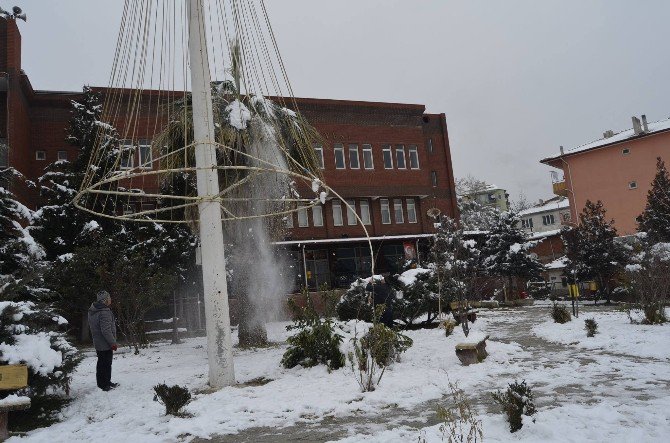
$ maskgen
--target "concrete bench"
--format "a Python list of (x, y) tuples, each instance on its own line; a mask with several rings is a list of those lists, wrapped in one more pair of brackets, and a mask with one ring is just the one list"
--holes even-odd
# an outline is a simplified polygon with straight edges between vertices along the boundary
[[(23, 365), (4, 365), (0, 367), (0, 391), (13, 391), (25, 388), (28, 384), (28, 373), (27, 366)], [(0, 400), (0, 441), (4, 441), (9, 437), (8, 430), (8, 412), (12, 411), (25, 410), (30, 408), (31, 402), (30, 398), (16, 395), (10, 395), (5, 398)]]
[(483, 338), (479, 338), (469, 342), (460, 343), (456, 345), (456, 354), (462, 364), (466, 366), (472, 364), (478, 363), (484, 360), (488, 354), (486, 350), (486, 340), (490, 337), (487, 335)]

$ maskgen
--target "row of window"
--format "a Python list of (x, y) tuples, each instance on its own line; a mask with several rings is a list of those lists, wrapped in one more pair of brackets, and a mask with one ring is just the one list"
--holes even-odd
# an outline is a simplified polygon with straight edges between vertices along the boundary
[[(120, 163), (120, 168), (125, 170), (134, 168), (135, 166), (136, 160), (139, 160), (138, 164), (141, 169), (151, 169), (153, 160), (152, 150), (150, 144), (142, 144), (137, 146), (129, 145), (125, 145), (121, 146), (122, 152)], [(46, 160), (46, 151), (37, 149), (35, 158), (39, 161), (43, 161)], [(64, 160), (68, 160), (68, 156), (67, 151), (60, 150), (57, 154), (58, 161)]]
[[(350, 144), (346, 146), (346, 152), (344, 144), (333, 144), (335, 167), (337, 169), (347, 169), (347, 163), (349, 169), (360, 169), (375, 170), (372, 145), (368, 144), (363, 144), (359, 150), (359, 144)], [(406, 148), (405, 145), (382, 145), (382, 158), (384, 169), (412, 169), (416, 170), (420, 169), (418, 151), (417, 146), (411, 145)], [(325, 169), (324, 154), (323, 146), (315, 143), (314, 148), (320, 169)]]
[[(35, 159), (39, 161), (42, 161), (46, 160), (46, 151), (42, 150), (37, 150), (35, 153)], [(57, 157), (58, 161), (64, 160), (68, 160), (68, 158), (67, 151), (58, 151), (57, 153)]]
[[(343, 206), (346, 208), (346, 224), (350, 226), (358, 225), (358, 217), (364, 225), (371, 225), (372, 221), (370, 203), (368, 200), (358, 200), (358, 206), (356, 200), (346, 200), (347, 205), (343, 205), (340, 200), (333, 200), (331, 205), (333, 217), (333, 226), (344, 226), (345, 220), (343, 212)], [(381, 219), (382, 224), (392, 224), (392, 214), (395, 224), (405, 224), (403, 199), (380, 199)], [(318, 205), (311, 208), (312, 216), (312, 226), (316, 227), (320, 227), (324, 226), (323, 206)], [(414, 199), (406, 199), (407, 223), (418, 223), (416, 208), (416, 203)], [(310, 227), (308, 208), (297, 210), (298, 227)], [(293, 218), (290, 213), (286, 219), (288, 228), (293, 228)]]

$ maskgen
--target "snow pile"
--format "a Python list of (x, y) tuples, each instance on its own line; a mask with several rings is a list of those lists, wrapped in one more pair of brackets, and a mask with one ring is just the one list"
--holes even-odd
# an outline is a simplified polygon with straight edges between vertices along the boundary
[(31, 402), (30, 398), (25, 396), (20, 396), (13, 394), (0, 400), (0, 409), (4, 407), (29, 406)]
[(243, 130), (247, 128), (247, 124), (251, 119), (251, 113), (247, 107), (239, 100), (234, 100), (224, 109), (228, 116), (229, 122), (232, 126), (238, 130)]
[(429, 273), (432, 271), (424, 268), (413, 268), (415, 269), (410, 269), (404, 272), (398, 277), (399, 281), (405, 285), (405, 286), (409, 286), (415, 283), (418, 276), (422, 274)]
[(40, 332), (36, 334), (20, 334), (15, 336), (15, 343), (11, 345), (4, 343), (0, 344), (0, 360), (9, 364), (19, 364), (23, 363), (32, 368), (34, 372), (45, 376), (52, 372), (62, 364), (62, 353), (56, 350), (51, 348), (51, 339), (57, 334), (45, 332)]

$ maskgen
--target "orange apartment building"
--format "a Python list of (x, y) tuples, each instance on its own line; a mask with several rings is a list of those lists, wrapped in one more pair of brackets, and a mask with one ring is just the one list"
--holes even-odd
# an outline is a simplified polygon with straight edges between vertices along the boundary
[(644, 115), (640, 119), (633, 117), (633, 128), (617, 133), (606, 131), (601, 139), (567, 150), (561, 149), (561, 153), (544, 159), (540, 162), (563, 171), (563, 178), (554, 180), (554, 193), (567, 196), (570, 202), (571, 219), (573, 223), (580, 221), (578, 216), (583, 209), (587, 200), (595, 201), (600, 200), (604, 203), (608, 218), (614, 219), (619, 236), (630, 235), (637, 232), (636, 218), (642, 213), (646, 204), (647, 195), (656, 172), (656, 157), (662, 157), (666, 162), (670, 162), (670, 119), (649, 123)]

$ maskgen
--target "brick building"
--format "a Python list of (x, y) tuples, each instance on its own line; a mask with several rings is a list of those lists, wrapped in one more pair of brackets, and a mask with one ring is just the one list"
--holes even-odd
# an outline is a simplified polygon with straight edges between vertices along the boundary
[[(398, 264), (424, 250), (435, 230), (427, 211), (435, 207), (444, 215), (458, 216), (446, 119), (444, 114), (427, 114), (423, 105), (301, 98), (296, 100), (299, 110), (318, 131), (326, 142), (315, 148), (321, 160), (325, 181), (353, 206), (365, 224), (373, 243), (377, 271), (397, 271)], [(34, 90), (27, 75), (21, 70), (21, 36), (14, 20), (0, 20), (0, 102), (0, 142), (9, 147), (0, 158), (0, 164), (13, 166), (32, 181), (40, 176), (47, 165), (59, 159), (75, 159), (78, 149), (65, 142), (66, 130), (72, 107), (71, 101), (81, 98), (81, 93)], [(299, 281), (312, 287), (323, 284), (334, 286), (346, 285), (356, 276), (369, 272), (371, 260), (363, 229), (340, 201), (331, 198), (322, 207), (299, 212), (289, 220), (290, 236), (280, 243), (291, 251), (299, 268)], [(139, 137), (152, 140), (156, 106), (141, 108)], [(39, 206), (37, 192), (17, 185), (13, 191), (30, 206)], [(119, 115), (114, 123), (123, 135), (124, 115)], [(156, 94), (158, 91), (147, 91), (142, 94)], [(103, 95), (109, 91), (99, 88)]]

